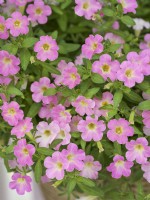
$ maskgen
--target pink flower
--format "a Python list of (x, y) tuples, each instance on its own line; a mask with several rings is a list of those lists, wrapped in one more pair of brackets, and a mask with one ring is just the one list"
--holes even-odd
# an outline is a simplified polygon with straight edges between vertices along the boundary
[(50, 100), (49, 104), (45, 105), (44, 103), (40, 110), (38, 114), (40, 118), (43, 118), (41, 119), (46, 118), (48, 120), (50, 117), (51, 119), (51, 114), (52, 108), (56, 106), (58, 103), (58, 101), (57, 96), (51, 96), (51, 100)]
[(36, 138), (36, 142), (39, 143), (40, 148), (41, 147), (49, 147), (49, 143), (50, 145), (56, 138), (56, 137), (58, 134), (60, 130), (60, 129), (57, 122), (56, 121), (52, 121), (49, 125), (47, 122), (42, 121), (41, 123), (40, 121), (36, 128), (37, 130), (36, 135), (35, 133)]
[(55, 39), (54, 39), (50, 36), (46, 35), (48, 36), (42, 36), (40, 37), (40, 41), (37, 42), (34, 47), (34, 51), (37, 52), (37, 59), (41, 60), (42, 61), (46, 61), (47, 59), (51, 61), (53, 61), (57, 59), (58, 57), (58, 52), (59, 48), (57, 44)]
[(58, 148), (62, 145), (66, 145), (70, 143), (71, 136), (70, 133), (70, 128), (69, 124), (63, 123), (58, 123), (60, 130), (57, 135), (56, 139), (61, 139), (62, 141), (59, 145), (58, 144), (56, 148)]
[(84, 141), (91, 141), (93, 139), (94, 141), (98, 141), (102, 139), (104, 130), (106, 129), (106, 127), (103, 121), (101, 119), (99, 122), (97, 118), (93, 118), (88, 116), (87, 115), (86, 120), (82, 120), (79, 122), (77, 127), (80, 132), (82, 132), (81, 136)]
[(49, 104), (52, 98), (51, 96), (44, 96), (44, 92), (48, 89), (50, 88), (54, 88), (55, 87), (54, 84), (50, 84), (50, 79), (46, 77), (41, 77), (43, 78), (40, 78), (39, 82), (35, 81), (36, 82), (32, 83), (31, 88), (32, 93), (33, 91), (32, 98), (33, 100), (38, 103), (38, 102), (42, 101), (45, 104)]
[(0, 0), (0, 4), (3, 4), (4, 2), (4, 0)]
[(46, 173), (47, 177), (51, 179), (57, 178), (55, 179), (59, 180), (62, 180), (64, 177), (65, 171), (64, 173), (66, 166), (66, 160), (62, 154), (63, 153), (58, 152), (54, 152), (52, 156), (53, 157), (46, 157), (44, 161), (44, 166), (47, 168)]
[(3, 16), (0, 16), (0, 39), (4, 39), (4, 40), (8, 39), (9, 35), (9, 34), (6, 27), (5, 22), (6, 24), (5, 19)]
[(100, 54), (103, 50), (103, 43), (102, 45), (103, 37), (100, 35), (96, 34), (95, 36), (93, 35), (89, 35), (89, 37), (85, 39), (85, 44), (82, 45), (82, 54), (85, 58), (92, 59), (93, 55), (96, 54)]
[(107, 54), (102, 54), (104, 55), (100, 56), (99, 61), (95, 61), (92, 66), (92, 72), (97, 73), (103, 77), (105, 81), (106, 80), (109, 78), (111, 81), (115, 81), (120, 64), (117, 60), (111, 61), (111, 56)]
[(107, 135), (108, 139), (112, 141), (112, 142), (116, 141), (120, 144), (126, 144), (126, 143), (128, 140), (128, 136), (132, 136), (134, 135), (134, 131), (133, 127), (131, 127), (129, 122), (126, 120), (122, 118), (121, 118), (117, 120), (115, 119), (113, 119), (108, 122), (108, 128), (111, 130), (108, 130)]
[(150, 49), (150, 34), (146, 34), (144, 37), (144, 42), (141, 42), (140, 45), (140, 49), (142, 50), (146, 49)]
[(137, 1), (135, 0), (117, 0), (119, 4), (120, 3), (121, 4), (123, 8), (124, 14), (129, 13), (129, 12), (136, 13), (136, 9), (138, 6)]
[(14, 4), (16, 4), (18, 6), (25, 6), (28, 2), (32, 2), (34, 0), (9, 0), (9, 3)]
[(17, 37), (22, 34), (25, 35), (29, 32), (29, 27), (28, 29), (29, 23), (28, 18), (26, 16), (22, 16), (22, 14), (20, 12), (16, 11), (17, 12), (13, 12), (11, 15), (12, 18), (8, 18), (6, 21), (6, 25), (7, 29), (10, 29), (10, 34), (15, 37)]
[(118, 30), (120, 26), (118, 21), (115, 21), (112, 26), (113, 29)]
[(77, 115), (75, 116), (73, 116), (71, 122), (70, 121), (71, 132), (78, 132), (78, 130), (77, 128), (79, 121), (83, 118)]
[(33, 154), (34, 156), (35, 151), (35, 147), (31, 144), (27, 144), (25, 139), (20, 139), (22, 140), (19, 140), (17, 144), (14, 148), (14, 155), (16, 156), (18, 164), (22, 166), (32, 166), (34, 163), (32, 159)]
[(62, 105), (60, 104), (54, 107), (53, 108), (51, 112), (51, 117), (52, 119), (57, 121), (61, 123), (70, 123), (71, 119), (71, 115), (66, 109), (65, 111), (65, 107)]
[(150, 136), (150, 128), (148, 128), (145, 126), (144, 125), (143, 130), (144, 134), (148, 136)]
[(144, 118), (143, 121), (144, 125), (148, 128), (150, 128), (150, 111), (143, 111), (142, 116)]
[(75, 0), (75, 2), (77, 5), (75, 7), (75, 11), (76, 15), (80, 16), (84, 16), (85, 18), (89, 20), (93, 18), (91, 17), (99, 10), (101, 10), (102, 6), (97, 0)]
[(103, 110), (101, 107), (109, 105), (112, 105), (113, 103), (113, 95), (109, 92), (105, 92), (102, 94), (102, 98), (101, 99), (95, 98), (94, 99), (95, 102), (94, 113), (97, 117), (104, 116), (105, 118), (108, 114), (108, 111), (107, 110)]
[(122, 176), (129, 177), (131, 174), (131, 169), (130, 169), (134, 164), (134, 163), (129, 161), (125, 161), (123, 156), (117, 155), (113, 158), (113, 160), (114, 162), (110, 164), (107, 168), (107, 171), (112, 172), (112, 177), (116, 179), (122, 178), (120, 177)]
[(12, 180), (9, 184), (10, 189), (15, 189), (19, 195), (24, 195), (26, 191), (27, 192), (31, 192), (32, 191), (31, 186), (31, 184), (32, 180), (30, 176), (19, 174), (21, 173), (14, 173), (12, 177)]
[(84, 57), (81, 53), (80, 55), (76, 57), (75, 61), (75, 65), (83, 65), (83, 59)]
[(86, 178), (95, 179), (99, 178), (98, 177), (98, 170), (99, 172), (102, 168), (102, 164), (101, 166), (100, 162), (96, 161), (95, 162), (93, 156), (88, 155), (87, 157), (86, 155), (84, 162), (84, 166), (80, 174), (82, 176)]
[(143, 74), (144, 75), (150, 75), (150, 56), (146, 54), (145, 54), (142, 52), (141, 51), (139, 55), (137, 52), (131, 52), (127, 54), (127, 60), (131, 62), (132, 63), (137, 64), (135, 65), (139, 68), (137, 69), (141, 69), (141, 71)]
[(121, 69), (117, 72), (117, 79), (124, 82), (124, 85), (130, 88), (134, 86), (135, 86), (136, 83), (140, 83), (144, 80), (144, 76), (142, 72), (141, 73), (141, 69), (136, 65), (138, 64), (132, 63), (129, 61), (123, 61), (121, 65), (120, 64)]
[(22, 120), (24, 116), (24, 114), (22, 110), (20, 110), (20, 107), (18, 103), (14, 101), (9, 102), (11, 103), (4, 102), (3, 106), (1, 108), (2, 112), (1, 114), (3, 118), (8, 124), (12, 126), (16, 126), (18, 123), (18, 121)]
[(137, 163), (141, 164), (145, 164), (147, 162), (147, 158), (150, 157), (150, 147), (148, 146), (148, 142), (145, 137), (141, 137), (136, 140), (131, 140), (130, 142), (126, 143), (126, 148), (129, 150), (126, 152), (126, 156), (127, 160), (132, 161), (136, 160)]
[(0, 66), (1, 66), (0, 70), (0, 74), (2, 74), (4, 76), (14, 75), (18, 73), (20, 69), (19, 65), (20, 63), (20, 59), (16, 57), (15, 56), (10, 54), (6, 51), (2, 51), (4, 50), (0, 51)]
[(76, 112), (82, 116), (86, 114), (88, 115), (92, 115), (93, 113), (93, 108), (95, 107), (95, 103), (92, 99), (88, 99), (83, 96), (78, 96), (76, 100), (73, 102), (72, 101), (72, 106), (75, 107)]
[(141, 167), (144, 172), (143, 176), (150, 184), (150, 162), (146, 162), (148, 163), (142, 165)]
[(19, 121), (17, 125), (16, 126), (12, 128), (11, 133), (12, 135), (16, 135), (16, 137), (20, 139), (20, 138), (24, 137), (26, 133), (30, 132), (33, 128), (33, 123), (31, 121), (32, 119), (28, 117), (23, 120)]
[(71, 67), (66, 69), (65, 69), (62, 75), (64, 79), (63, 78), (63, 83), (64, 85), (70, 87), (68, 88), (72, 89), (77, 85), (79, 85), (81, 81), (80, 76), (77, 71), (77, 68), (74, 66)]
[(27, 14), (29, 14), (28, 18), (29, 16), (29, 18), (32, 22), (36, 22), (36, 20), (39, 24), (43, 24), (47, 23), (48, 19), (48, 15), (49, 17), (52, 13), (52, 11), (50, 7), (51, 6), (45, 5), (43, 1), (39, 0), (40, 1), (34, 1), (34, 4), (29, 4), (26, 10)]
[(82, 150), (77, 148), (79, 147), (75, 144), (74, 143), (70, 143), (67, 148), (67, 150), (65, 149), (63, 149), (62, 154), (66, 159), (66, 171), (71, 172), (76, 169), (76, 170), (80, 171), (82, 170), (84, 165), (83, 161), (85, 158), (85, 152)]

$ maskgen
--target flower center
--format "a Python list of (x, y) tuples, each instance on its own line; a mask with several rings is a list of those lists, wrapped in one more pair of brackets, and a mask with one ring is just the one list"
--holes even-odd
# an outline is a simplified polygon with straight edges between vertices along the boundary
[(14, 26), (17, 28), (21, 26), (21, 21), (17, 20), (14, 22)]
[(108, 105), (108, 102), (107, 101), (103, 101), (102, 104), (102, 106), (104, 106)]
[(59, 133), (62, 138), (66, 137), (65, 136), (65, 132), (62, 130), (61, 129)]
[(17, 181), (19, 183), (24, 183), (25, 181), (25, 179), (23, 178), (18, 178)]
[(96, 50), (98, 46), (98, 44), (97, 43), (93, 43), (92, 46), (92, 50)]
[(10, 64), (12, 61), (9, 57), (5, 57), (3, 60), (5, 64)]
[(30, 154), (29, 153), (27, 148), (25, 148), (21, 151), (26, 155)]
[(69, 154), (67, 157), (68, 160), (71, 161), (73, 160), (74, 156), (73, 154)]
[(131, 69), (127, 69), (129, 70), (126, 70), (125, 75), (129, 78), (131, 78), (133, 74), (133, 71)]
[(123, 131), (122, 127), (118, 126), (120, 127), (116, 127), (115, 132), (119, 135), (120, 135), (124, 132)]
[(90, 123), (89, 125), (88, 123), (88, 127), (90, 130), (94, 130), (96, 127), (96, 125), (94, 123)]
[(86, 162), (85, 165), (90, 168), (91, 167), (93, 166), (93, 163), (91, 162)]
[(122, 160), (118, 160), (115, 164), (116, 167), (119, 167), (124, 165), (124, 161)]
[(135, 145), (135, 150), (139, 151), (143, 151), (144, 149), (143, 145), (139, 144)]
[(83, 9), (85, 9), (85, 10), (89, 8), (89, 6), (88, 2), (85, 2), (83, 5)]
[(9, 110), (8, 108), (8, 114), (12, 115), (13, 117), (16, 113), (16, 112), (14, 108), (10, 108)]
[(48, 87), (44, 86), (41, 88), (43, 93), (48, 89), (46, 88)]
[(41, 15), (43, 12), (41, 8), (37, 8), (35, 11), (35, 12), (37, 15)]
[(0, 24), (0, 32), (4, 32), (5, 26), (2, 24)]
[(72, 74), (70, 75), (71, 79), (75, 80), (76, 79), (76, 75), (74, 74)]
[(106, 73), (110, 71), (110, 66), (106, 64), (102, 66), (102, 69), (104, 73)]
[(58, 169), (60, 169), (61, 170), (63, 165), (61, 164), (63, 163), (59, 162), (57, 164)]
[(125, 0), (121, 0), (122, 7), (125, 8), (127, 4), (126, 4)]
[(45, 130), (44, 133), (45, 136), (48, 137), (52, 134), (51, 133), (50, 130)]
[(83, 100), (80, 102), (81, 106), (85, 107), (88, 106), (87, 102), (86, 102)]
[(22, 131), (26, 131), (27, 130), (27, 126), (25, 124), (22, 128)]
[(50, 49), (50, 45), (46, 43), (44, 45), (43, 43), (43, 48), (46, 52), (47, 51)]

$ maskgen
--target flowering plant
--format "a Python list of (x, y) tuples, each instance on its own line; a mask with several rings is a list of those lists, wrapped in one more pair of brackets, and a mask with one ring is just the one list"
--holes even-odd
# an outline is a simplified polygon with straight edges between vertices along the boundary
[(58, 187), (70, 199), (72, 195), (76, 197), (83, 193), (90, 196), (89, 200), (97, 198), (106, 200), (127, 199), (149, 199), (148, 195), (143, 186), (145, 178), (150, 184), (150, 148), (149, 144), (150, 128), (150, 35), (148, 31), (150, 24), (147, 20), (149, 12), (146, 8), (150, 5), (149, 0), (142, 1), (138, 0), (60, 0), (0, 0), (0, 93), (1, 133), (0, 156), (3, 160), (8, 172), (14, 172), (9, 187), (16, 190), (21, 195), (32, 190), (31, 185), (32, 180), (28, 173), (33, 170), (36, 182), (51, 182), (54, 187)]

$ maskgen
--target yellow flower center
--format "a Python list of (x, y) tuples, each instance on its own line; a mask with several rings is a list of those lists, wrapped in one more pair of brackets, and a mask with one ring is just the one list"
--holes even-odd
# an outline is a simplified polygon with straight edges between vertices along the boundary
[(74, 156), (73, 154), (69, 154), (67, 157), (68, 160), (71, 161), (73, 160)]
[(91, 167), (93, 166), (93, 163), (91, 162), (86, 162), (85, 165), (90, 168)]
[(89, 8), (89, 6), (88, 2), (85, 2), (83, 5), (83, 9), (85, 9), (85, 10)]
[(80, 103), (81, 106), (86, 107), (88, 105), (83, 99)]
[(96, 127), (96, 125), (94, 123), (90, 123), (89, 125), (88, 123), (88, 127), (90, 130), (94, 130)]
[(50, 130), (45, 130), (44, 133), (45, 136), (48, 137), (52, 134), (51, 133)]
[(16, 112), (14, 108), (10, 108), (9, 110), (8, 108), (8, 114), (12, 115), (13, 117), (16, 113)]
[(60, 169), (61, 170), (63, 165), (61, 164), (63, 163), (59, 162), (57, 164), (58, 169)]
[(137, 144), (136, 146), (135, 144), (135, 148), (134, 146), (135, 150), (139, 151), (143, 151), (144, 149), (143, 145), (139, 144)]
[(27, 148), (25, 148), (21, 151), (26, 155), (30, 154), (29, 153)]
[(109, 104), (107, 101), (103, 101), (102, 104), (102, 106), (105, 106)]
[(106, 64), (102, 66), (102, 69), (104, 73), (106, 73), (110, 71), (110, 66)]
[(129, 78), (131, 78), (133, 74), (133, 71), (131, 69), (127, 69), (129, 70), (126, 70), (125, 75)]
[(22, 128), (22, 131), (26, 131), (27, 130), (27, 126), (25, 124)]
[(123, 131), (122, 127), (118, 126), (120, 127), (116, 127), (115, 132), (119, 135), (120, 135), (124, 132)]
[(72, 74), (70, 75), (71, 79), (75, 80), (76, 79), (76, 75), (74, 74)]
[(43, 93), (48, 89), (46, 88), (48, 87), (44, 86), (41, 88)]
[(98, 46), (98, 44), (97, 43), (93, 43), (92, 46), (92, 50), (96, 50)]
[(6, 64), (10, 64), (12, 61), (10, 58), (6, 57), (3, 59), (3, 62)]
[(17, 181), (19, 183), (24, 183), (25, 181), (25, 179), (23, 178), (18, 178)]
[(14, 22), (14, 26), (17, 28), (21, 26), (21, 21), (17, 20)]
[(62, 130), (61, 129), (59, 133), (62, 138), (66, 137), (65, 136), (65, 132)]
[(50, 49), (50, 45), (46, 43), (42, 45), (44, 46), (43, 47), (44, 51), (48, 51)]
[(41, 15), (43, 12), (41, 8), (37, 8), (35, 11), (35, 12), (37, 15)]
[(119, 167), (124, 165), (124, 161), (122, 160), (118, 160), (115, 164), (116, 167)]
[(0, 32), (4, 32), (5, 26), (2, 24), (0, 24)]

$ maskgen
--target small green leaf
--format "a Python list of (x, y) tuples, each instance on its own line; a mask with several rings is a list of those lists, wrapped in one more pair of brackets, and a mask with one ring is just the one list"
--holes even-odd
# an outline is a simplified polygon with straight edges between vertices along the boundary
[(62, 139), (55, 139), (50, 146), (51, 148), (55, 148), (56, 146), (62, 142)]
[(53, 5), (51, 5), (52, 10), (56, 13), (60, 15), (63, 15), (63, 11), (57, 6)]
[(2, 50), (8, 51), (10, 54), (16, 55), (16, 54), (18, 50), (18, 46), (17, 45), (9, 44), (4, 44), (6, 45), (2, 46)]
[(150, 110), (150, 100), (146, 100), (146, 101), (141, 102), (138, 106), (137, 108), (140, 110)]
[(21, 65), (23, 70), (25, 71), (27, 69), (28, 63), (29, 65), (31, 55), (29, 50), (27, 49), (21, 49), (20, 54)]
[(59, 45), (59, 53), (62, 54), (67, 54), (71, 52), (73, 52), (79, 49), (80, 48), (80, 44), (66, 43), (62, 43), (60, 44)]
[(135, 23), (133, 19), (129, 16), (122, 16), (121, 19), (122, 22), (128, 26), (132, 26), (136, 24)]
[(96, 88), (89, 89), (85, 95), (87, 98), (91, 98), (96, 94), (97, 94), (100, 89), (99, 87), (94, 87)]
[(102, 13), (103, 12), (105, 16), (110, 16), (110, 17), (114, 16), (114, 11), (110, 8), (106, 8), (106, 7), (102, 9)]
[(123, 92), (120, 90), (119, 90), (115, 92), (113, 100), (114, 104), (113, 102), (114, 108), (118, 108), (120, 103), (121, 103), (123, 96)]
[(35, 166), (35, 172), (34, 170), (35, 175), (34, 173), (35, 177), (36, 182), (39, 182), (41, 178), (42, 174), (42, 167), (41, 160), (38, 160)]
[(51, 37), (54, 39), (57, 39), (58, 35), (58, 31), (56, 31), (58, 30), (54, 31), (51, 33)]
[(10, 95), (12, 95), (21, 96), (23, 99), (24, 97), (23, 93), (19, 90), (19, 89), (12, 85), (9, 85), (7, 88), (7, 93)]
[(58, 70), (54, 67), (49, 64), (51, 63), (46, 63), (41, 61), (37, 61), (36, 64), (40, 64), (42, 67), (46, 68), (47, 71), (53, 74), (61, 75), (59, 74), (61, 74), (59, 70)]
[(91, 180), (87, 178), (82, 177), (78, 177), (77, 180), (78, 182), (90, 187), (95, 187), (95, 183)]
[(44, 92), (44, 96), (52, 96), (56, 94), (57, 92), (56, 88), (49, 88)]
[(51, 156), (53, 154), (53, 150), (52, 150), (48, 148), (43, 147), (39, 147), (38, 149), (37, 147), (37, 151), (42, 154), (47, 156)]
[(27, 116), (32, 118), (36, 116), (38, 113), (41, 107), (41, 103), (33, 103), (29, 109), (29, 110), (27, 114)]
[(96, 73), (92, 73), (91, 78), (94, 83), (101, 84), (105, 82), (105, 81), (102, 77), (101, 75), (100, 77), (100, 75)]
[(37, 38), (32, 37), (28, 37), (27, 39), (26, 37), (22, 43), (22, 47), (24, 48), (28, 48), (33, 46), (38, 40)]
[(114, 53), (115, 52), (120, 48), (121, 44), (111, 44), (111, 45), (108, 50), (110, 52)]
[(72, 179), (68, 181), (67, 187), (67, 191), (70, 195), (74, 189), (76, 185), (76, 180), (74, 179)]
[(67, 15), (63, 15), (63, 18), (61, 15), (58, 19), (57, 17), (57, 22), (60, 28), (63, 32), (65, 32), (67, 28), (67, 24), (68, 20)]

